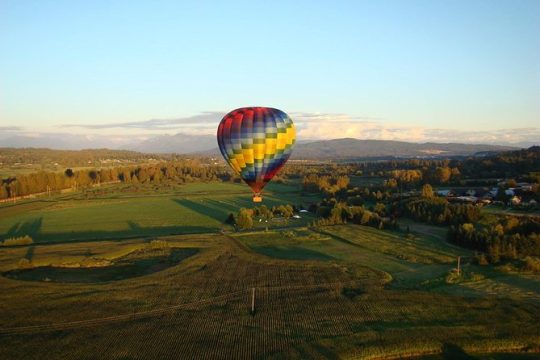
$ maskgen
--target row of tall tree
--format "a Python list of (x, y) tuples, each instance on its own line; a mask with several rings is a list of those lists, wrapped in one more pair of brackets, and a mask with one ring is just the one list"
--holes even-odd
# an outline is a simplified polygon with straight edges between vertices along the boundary
[(288, 204), (284, 205), (274, 206), (270, 209), (264, 205), (258, 207), (248, 208), (241, 208), (236, 216), (231, 213), (227, 219), (226, 222), (230, 224), (234, 224), (239, 230), (249, 229), (253, 227), (254, 219), (255, 218), (263, 219), (268, 221), (277, 216), (282, 217), (287, 221), (289, 219), (293, 216), (295, 210), (293, 206)]
[(75, 150), (58, 150), (42, 148), (0, 148), (0, 161), (3, 165), (14, 166), (12, 165), (27, 164), (49, 166), (56, 164), (66, 167), (74, 167), (93, 166), (105, 163), (145, 163), (149, 161), (162, 160), (175, 160), (182, 159), (181, 156), (170, 154), (146, 154), (138, 152), (125, 150), (97, 149)]
[(540, 224), (537, 220), (526, 217), (506, 217), (499, 220), (497, 224), (491, 227), (487, 227), (477, 226), (472, 223), (466, 223), (453, 226), (450, 226), (448, 233), (448, 240), (453, 243), (468, 248), (481, 251), (486, 253), (489, 262), (496, 263), (500, 260), (511, 260), (528, 256), (540, 256)]
[(472, 204), (449, 203), (446, 199), (442, 198), (426, 197), (419, 197), (405, 200), (400, 205), (400, 213), (403, 215), (419, 221), (437, 225), (454, 225), (475, 222), (480, 219), (481, 212), (480, 207)]
[(197, 181), (234, 181), (235, 177), (226, 169), (222, 166), (212, 166), (201, 163), (195, 160), (184, 160), (182, 161), (123, 167), (113, 167), (98, 169), (82, 169), (78, 170), (66, 169), (63, 173), (47, 172), (42, 171), (36, 173), (20, 175), (3, 179), (0, 184), (0, 199), (22, 196), (50, 191), (58, 191), (70, 188), (83, 188), (93, 186), (97, 184), (117, 181), (125, 183), (149, 183), (174, 182), (179, 183)]
[(303, 191), (312, 193), (323, 192), (329, 194), (334, 194), (342, 190), (346, 190), (348, 188), (350, 181), (349, 177), (345, 175), (341, 175), (333, 176), (329, 175), (309, 174), (303, 178)]

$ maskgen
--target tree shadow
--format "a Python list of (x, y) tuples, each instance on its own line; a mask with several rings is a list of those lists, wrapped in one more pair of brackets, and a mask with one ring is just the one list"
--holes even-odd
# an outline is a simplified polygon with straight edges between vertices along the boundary
[(458, 360), (473, 360), (478, 358), (472, 356), (468, 354), (460, 347), (454, 344), (448, 343), (444, 343), (442, 347), (442, 352), (441, 354), (443, 359), (453, 360), (457, 359)]
[(5, 235), (5, 237), (9, 238), (11, 237), (15, 237), (16, 232), (17, 234), (17, 229), (18, 229), (21, 223), (19, 222), (17, 222), (9, 228)]
[(216, 202), (209, 201), (205, 200), (205, 202), (198, 202), (185, 199), (173, 199), (173, 201), (182, 206), (202, 215), (209, 217), (221, 223), (225, 222), (226, 219), (230, 212), (220, 206), (216, 206)]
[(28, 221), (24, 223), (20, 226), (18, 230), (19, 236), (21, 236), (28, 235), (32, 237), (36, 235), (40, 232), (42, 225), (42, 217), (29, 221)]
[(132, 231), (136, 233), (139, 233), (144, 231), (143, 227), (142, 227), (138, 224), (131, 220), (127, 222), (129, 227), (131, 230)]
[(22, 223), (19, 222), (10, 227), (5, 234), (6, 238), (26, 236), (27, 235), (33, 238), (40, 233), (42, 225), (42, 216)]
[[(211, 233), (217, 233), (219, 226), (152, 226), (144, 227), (132, 221), (128, 222), (128, 229), (118, 230), (98, 230), (84, 231), (48, 232), (39, 232), (41, 224), (41, 219), (31, 222), (26, 226), (18, 226), (17, 231), (11, 231), (9, 237), (31, 235), (34, 245), (45, 244), (53, 244), (88, 241), (119, 241), (144, 237), (162, 236), (192, 234)], [(33, 245), (28, 250), (26, 256), (29, 260), (33, 255)]]
[(34, 253), (35, 247), (34, 245), (30, 245), (28, 248), (26, 253), (24, 257), (28, 260), (31, 261), (32, 261)]

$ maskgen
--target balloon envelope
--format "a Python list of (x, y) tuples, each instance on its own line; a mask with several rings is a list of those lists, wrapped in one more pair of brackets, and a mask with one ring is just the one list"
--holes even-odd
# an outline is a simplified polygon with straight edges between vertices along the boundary
[(283, 166), (290, 156), (295, 142), (295, 127), (289, 116), (281, 110), (265, 107), (247, 107), (234, 110), (225, 115), (218, 126), (217, 137), (220, 150), (223, 156), (232, 168), (252, 189), (255, 194), (254, 200), (260, 199), (260, 193), (263, 188)]

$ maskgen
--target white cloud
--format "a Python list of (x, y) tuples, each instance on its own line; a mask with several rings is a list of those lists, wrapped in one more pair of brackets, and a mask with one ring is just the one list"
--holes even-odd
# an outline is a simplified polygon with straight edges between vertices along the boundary
[(405, 126), (401, 124), (397, 124), (374, 117), (350, 117), (345, 114), (293, 113), (297, 116), (292, 116), (297, 126), (299, 138), (310, 139), (331, 139), (348, 137), (361, 139), (392, 140), (416, 142), (461, 143), (485, 143), (496, 144), (529, 143), (540, 144), (540, 128), (517, 128), (493, 129), (482, 131), (475, 131), (455, 129), (429, 128), (418, 126)]
[(222, 112), (214, 112), (210, 111), (188, 117), (171, 119), (154, 119), (139, 121), (102, 124), (66, 124), (59, 126), (65, 128), (74, 128), (98, 130), (103, 129), (128, 129), (151, 130), (167, 131), (193, 127), (199, 127), (206, 128), (211, 127), (218, 123), (225, 114)]
[[(491, 129), (483, 131), (437, 128), (429, 128), (418, 126), (409, 126), (389, 121), (378, 117), (366, 116), (350, 116), (346, 114), (335, 113), (290, 112), (290, 116), (296, 124), (299, 140), (331, 139), (348, 137), (362, 139), (394, 140), (416, 142), (430, 142), (447, 143), (451, 142), (466, 143), (513, 144), (540, 144), (540, 128), (523, 128)], [(16, 136), (23, 136), (37, 138), (42, 137), (61, 137), (62, 135), (79, 136), (87, 142), (101, 143), (105, 141), (113, 147), (117, 147), (138, 142), (158, 135), (182, 133), (193, 135), (214, 135), (218, 124), (225, 113), (216, 111), (208, 111), (189, 117), (170, 119), (156, 119), (130, 122), (102, 124), (63, 125), (46, 129), (0, 128), (7, 131), (0, 131), (0, 140)]]

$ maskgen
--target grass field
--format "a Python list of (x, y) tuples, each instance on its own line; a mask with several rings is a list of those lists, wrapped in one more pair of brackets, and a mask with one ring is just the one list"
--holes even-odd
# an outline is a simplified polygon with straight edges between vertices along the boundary
[[(353, 225), (342, 225), (322, 228), (316, 232), (306, 230), (259, 233), (239, 235), (234, 236), (251, 250), (272, 257), (286, 259), (296, 259), (331, 260), (345, 264), (349, 267), (368, 267), (388, 274), (388, 287), (395, 289), (411, 289), (442, 292), (479, 297), (486, 296), (498, 296), (540, 302), (540, 277), (528, 274), (506, 274), (489, 267), (470, 265), (471, 252), (454, 246), (437, 237), (422, 235), (410, 236)], [(457, 255), (463, 257), (462, 268), (466, 278), (457, 284), (447, 284), (445, 278), (456, 266)], [(424, 224), (421, 229), (431, 234), (438, 228), (426, 230)], [(410, 226), (416, 230), (418, 226)]]
[[(89, 194), (79, 193), (25, 201), (18, 204), (3, 204), (0, 208), (0, 239), (28, 235), (32, 237), (36, 243), (92, 240), (193, 233), (215, 232), (224, 227), (223, 222), (231, 212), (236, 213), (240, 207), (252, 207), (251, 193), (245, 185), (226, 183), (211, 183), (205, 184), (195, 183), (168, 189), (156, 189), (152, 187), (141, 187), (134, 191), (122, 191), (124, 188), (94, 189)], [(276, 184), (268, 187), (264, 204), (269, 207), (288, 203), (296, 204), (311, 203), (318, 198), (297, 196), (296, 186)], [(285, 225), (277, 219), (269, 226), (285, 226), (297, 223), (304, 224), (312, 219), (292, 220)]]
[[(351, 358), (374, 359), (417, 356), (435, 359), (471, 354), (480, 358), (534, 358), (540, 350), (540, 279), (535, 275), (505, 274), (492, 267), (477, 267), (464, 260), (464, 280), (452, 285), (444, 280), (455, 266), (456, 256), (470, 257), (470, 252), (446, 243), (441, 229), (410, 222), (411, 235), (354, 225), (308, 228), (309, 218), (259, 227), (252, 232), (220, 232), (224, 215), (250, 203), (250, 197), (239, 184), (192, 184), (158, 190), (146, 186), (135, 191), (120, 187), (101, 189), (95, 194), (72, 194), (0, 207), (0, 232), (3, 236), (29, 233), (36, 241), (28, 246), (0, 247), (0, 359), (56, 358), (61, 359), (97, 358), (122, 359), (171, 358), (193, 359), (248, 358)], [(313, 199), (301, 197), (292, 185), (278, 185), (266, 194), (266, 204), (308, 202)], [(256, 315), (250, 315), (251, 289), (256, 288)], [(26, 269), (28, 260), (35, 268)]]
[[(38, 358), (44, 353), (51, 357), (76, 358), (95, 353), (106, 358), (140, 358), (173, 356), (184, 358), (224, 358), (233, 354), (242, 358), (264, 358), (349, 357), (372, 358), (437, 352), (449, 344), (468, 352), (515, 351), (539, 345), (538, 306), (532, 303), (493, 298), (463, 297), (434, 292), (385, 289), (388, 280), (383, 272), (360, 263), (354, 264), (355, 254), (339, 255), (339, 247), (357, 247), (299, 228), (294, 237), (278, 232), (244, 234), (233, 238), (217, 234), (173, 236), (161, 239), (175, 248), (198, 248), (199, 252), (170, 267), (140, 277), (95, 283), (28, 281), (0, 278), (2, 289), (0, 300), (5, 310), (0, 315), (0, 355), (4, 358)], [(87, 251), (89, 243), (35, 245), (35, 259), (61, 253), (71, 261)], [(282, 241), (283, 251), (294, 254), (285, 259), (271, 253), (259, 254), (250, 250), (273, 240)], [(97, 257), (125, 257), (123, 243), (110, 244), (110, 253), (103, 248)], [(304, 247), (330, 250), (331, 259), (307, 256)], [(255, 316), (249, 314), (251, 287), (256, 287), (257, 309)], [(135, 251), (145, 243), (133, 241), (128, 246)], [(13, 254), (2, 252), (2, 264), (6, 264)], [(41, 250), (54, 246), (56, 251)], [(55, 345), (61, 339), (62, 347)], [(342, 232), (346, 227), (334, 229)]]

